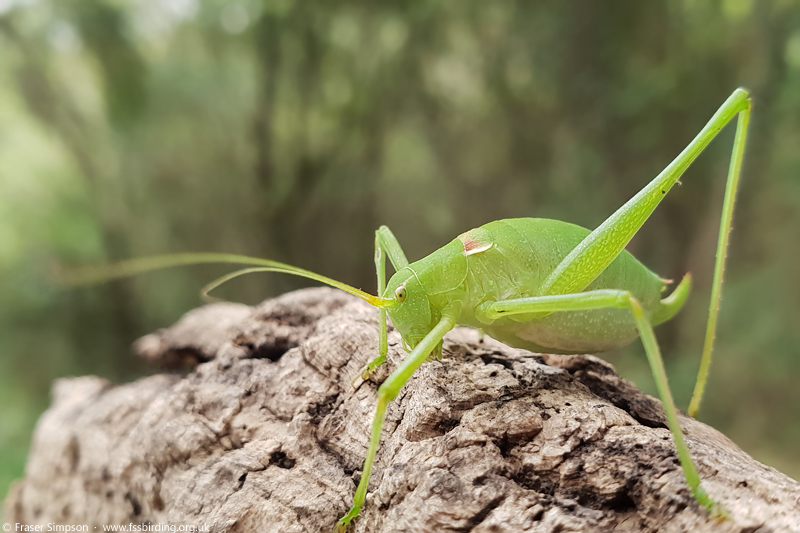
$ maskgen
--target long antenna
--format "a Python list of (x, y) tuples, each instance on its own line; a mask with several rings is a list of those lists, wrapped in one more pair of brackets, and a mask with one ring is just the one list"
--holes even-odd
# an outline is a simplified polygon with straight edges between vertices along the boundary
[(73, 286), (89, 285), (114, 279), (130, 277), (152, 271), (171, 267), (204, 264), (233, 264), (256, 265), (261, 268), (251, 268), (228, 274), (203, 288), (203, 294), (234, 277), (256, 271), (268, 271), (289, 274), (314, 280), (342, 290), (359, 298), (376, 307), (387, 307), (391, 305), (392, 300), (372, 295), (350, 285), (298, 267), (270, 260), (234, 254), (216, 253), (181, 253), (176, 254), (153, 256), (132, 259), (109, 264), (97, 265), (59, 272), (56, 276), (56, 281), (62, 285)]

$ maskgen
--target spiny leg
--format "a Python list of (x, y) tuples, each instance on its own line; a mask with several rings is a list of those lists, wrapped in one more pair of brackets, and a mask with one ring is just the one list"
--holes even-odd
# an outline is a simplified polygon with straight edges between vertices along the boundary
[[(393, 267), (397, 271), (408, 265), (408, 261), (397, 239), (388, 227), (383, 225), (375, 232), (375, 251), (374, 258), (377, 276), (377, 294), (381, 298), (385, 290), (386, 280), (386, 256), (388, 256)], [(385, 362), (388, 352), (387, 325), (387, 315), (385, 307), (379, 307), (379, 355), (367, 363), (353, 380), (353, 383), (360, 377), (366, 381), (372, 372)]]
[(631, 312), (636, 323), (665, 411), (669, 427), (673, 435), (677, 451), (687, 484), (696, 500), (707, 509), (712, 516), (725, 516), (725, 511), (709, 497), (700, 485), (700, 479), (682, 434), (660, 351), (651, 325), (638, 301), (628, 291), (605, 289), (580, 293), (524, 298), (485, 303), (478, 307), (475, 317), (487, 324), (501, 317), (517, 314), (546, 313), (565, 311), (579, 311), (609, 308), (625, 308)]
[(377, 393), (378, 401), (376, 412), (373, 422), (370, 441), (361, 478), (354, 496), (353, 505), (347, 514), (338, 521), (336, 530), (340, 533), (344, 533), (349, 523), (358, 516), (365, 501), (370, 475), (380, 440), (381, 433), (388, 403), (395, 399), (403, 386), (422, 363), (426, 361), (430, 352), (438, 346), (445, 334), (455, 326), (458, 314), (456, 309), (451, 308), (445, 310), (439, 323), (424, 338), (403, 361), (400, 365), (379, 388)]
[(748, 107), (740, 113), (738, 120), (722, 211), (710, 301), (706, 333), (700, 367), (695, 386), (688, 410), (688, 414), (693, 417), (697, 416), (703, 396), (708, 376), (716, 330), (729, 238), (731, 229), (733, 211), (745, 146), (750, 107), (748, 101)]

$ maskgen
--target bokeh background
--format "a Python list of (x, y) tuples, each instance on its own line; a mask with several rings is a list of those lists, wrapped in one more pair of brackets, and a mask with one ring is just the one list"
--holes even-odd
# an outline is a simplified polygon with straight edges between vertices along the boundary
[[(754, 109), (734, 229), (715, 360), (701, 419), (720, 429), (753, 456), (800, 479), (800, 245), (800, 2), (791, 0), (487, 2), (483, 1), (171, 0), (0, 0), (0, 500), (12, 479), (21, 477), (34, 422), (48, 404), (53, 379), (93, 373), (121, 383), (154, 372), (130, 353), (130, 342), (200, 304), (199, 287), (227, 270), (223, 267), (184, 268), (84, 289), (62, 289), (46, 281), (55, 265), (80, 265), (161, 252), (224, 251), (269, 257), (308, 268), (373, 291), (373, 230), (382, 223), (391, 226), (412, 260), (422, 257), (469, 228), (500, 218), (538, 215), (595, 227), (665, 166), (684, 147), (737, 85), (752, 90)], [(697, 286), (684, 313), (658, 329), (678, 405), (686, 407), (699, 361), (723, 188), (733, 136), (731, 126), (708, 148), (628, 248), (663, 277), (694, 273)], [(217, 294), (249, 304), (307, 284), (303, 280), (260, 274), (235, 281)], [(645, 390), (655, 389), (639, 343), (606, 357)]]

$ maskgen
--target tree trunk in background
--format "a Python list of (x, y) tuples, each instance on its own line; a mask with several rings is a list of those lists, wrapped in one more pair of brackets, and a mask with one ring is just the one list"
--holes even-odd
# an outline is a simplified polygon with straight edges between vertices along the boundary
[[(188, 375), (160, 374), (120, 386), (92, 376), (57, 381), (52, 407), (39, 419), (24, 480), (14, 486), (5, 504), (5, 522), (30, 524), (87, 524), (100, 530), (103, 524), (163, 524), (209, 526), (212, 531), (320, 532), (332, 530), (337, 518), (348, 510), (363, 461), (374, 409), (376, 386), (403, 356), (397, 332), (390, 332), (390, 362), (371, 380), (353, 389), (349, 381), (377, 350), (376, 312), (361, 301), (331, 289), (310, 289), (291, 293), (255, 308), (236, 304), (214, 304), (191, 312), (173, 327), (141, 339), (135, 347), (142, 356), (167, 366), (196, 365)], [(800, 531), (800, 483), (752, 459), (714, 429), (688, 418), (682, 418), (686, 437), (708, 492), (728, 508), (733, 519), (715, 523), (696, 505), (687, 488), (659, 402), (641, 392), (596, 357), (535, 355), (488, 340), (480, 345), (474, 331), (458, 328), (447, 337), (444, 360), (424, 364), (390, 408), (366, 506), (353, 530), (365, 532), (426, 531), (496, 532), (529, 531)]]

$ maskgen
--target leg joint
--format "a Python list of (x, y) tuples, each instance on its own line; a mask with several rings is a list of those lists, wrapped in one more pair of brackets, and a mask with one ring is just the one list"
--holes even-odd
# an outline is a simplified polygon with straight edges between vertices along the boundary
[(621, 290), (618, 297), (618, 301), (625, 306), (629, 306), (632, 300), (636, 300), (633, 296), (629, 291), (625, 290)]

